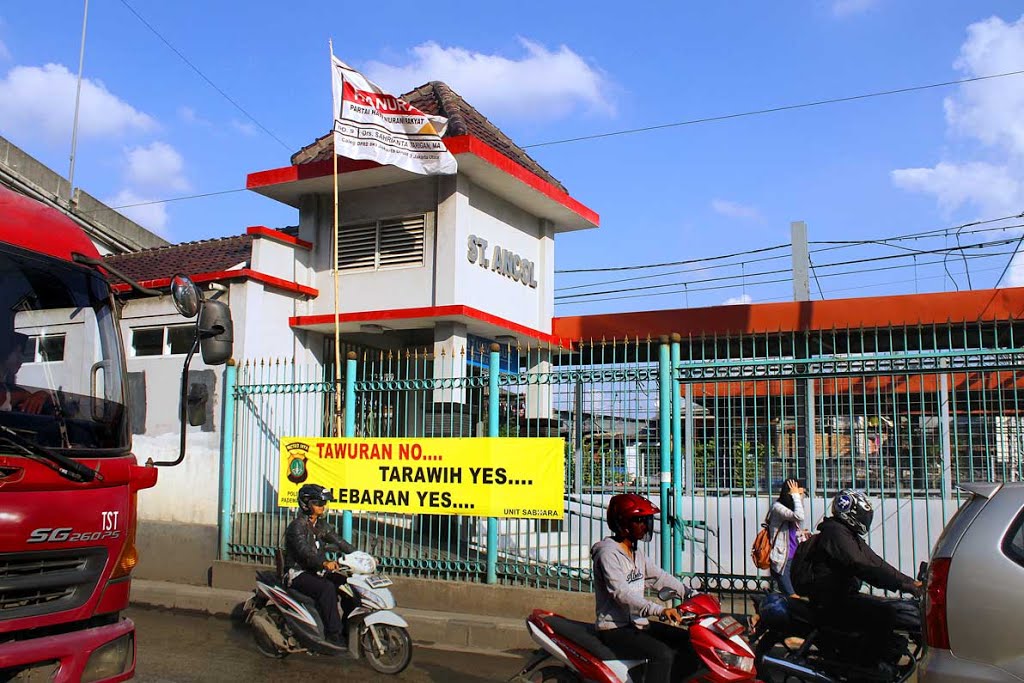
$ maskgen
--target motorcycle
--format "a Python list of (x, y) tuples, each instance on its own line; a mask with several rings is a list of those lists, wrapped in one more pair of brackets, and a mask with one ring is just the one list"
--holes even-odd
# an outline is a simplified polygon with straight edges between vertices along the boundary
[(393, 610), (397, 606), (388, 586), (392, 585), (391, 579), (377, 572), (375, 559), (362, 551), (338, 556), (339, 573), (346, 577), (346, 583), (339, 587), (338, 610), (342, 611), (341, 590), (350, 596), (356, 604), (347, 618), (347, 645), (336, 645), (326, 638), (323, 624), (314, 601), (304, 594), (286, 586), (279, 555), (277, 573), (262, 571), (257, 573), (256, 589), (243, 607), (246, 622), (251, 626), (257, 649), (267, 657), (279, 659), (294, 653), (358, 658), (363, 655), (373, 669), (383, 674), (398, 674), (409, 665), (412, 655), (412, 645), (407, 622)]
[[(526, 621), (531, 636), (540, 647), (512, 681), (554, 681), (558, 683), (594, 682), (601, 683), (630, 683), (644, 680), (645, 660), (622, 660), (598, 638), (594, 624), (571, 620), (545, 610), (535, 609)], [(755, 682), (754, 654), (744, 637), (745, 627), (732, 616), (722, 614), (718, 601), (709, 594), (698, 594), (682, 602), (677, 608), (682, 616), (681, 626), (688, 627), (690, 642), (700, 661), (700, 668), (687, 680), (728, 683)], [(678, 593), (664, 587), (658, 597), (664, 602), (679, 599)], [(558, 663), (538, 668), (553, 657)]]
[(916, 599), (885, 599), (896, 616), (896, 630), (892, 635), (886, 660), (881, 662), (865, 662), (859, 634), (830, 624), (807, 601), (778, 594), (770, 594), (754, 600), (758, 615), (758, 621), (751, 638), (758, 674), (766, 681), (804, 681), (816, 683), (838, 683), (842, 681), (873, 681), (891, 683), (907, 680), (915, 670), (923, 652), (923, 640), (920, 604)]

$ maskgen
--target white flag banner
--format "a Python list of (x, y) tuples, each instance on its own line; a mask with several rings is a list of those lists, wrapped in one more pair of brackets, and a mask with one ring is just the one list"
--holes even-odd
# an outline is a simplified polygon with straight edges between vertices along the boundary
[(399, 98), (387, 93), (332, 55), (332, 80), (334, 104), (334, 145), (336, 153), (348, 158), (372, 160), (383, 165), (393, 165), (415, 173), (431, 175), (457, 173), (457, 160), (446, 148), (441, 138), (447, 124), (447, 119), (439, 116), (427, 115)]

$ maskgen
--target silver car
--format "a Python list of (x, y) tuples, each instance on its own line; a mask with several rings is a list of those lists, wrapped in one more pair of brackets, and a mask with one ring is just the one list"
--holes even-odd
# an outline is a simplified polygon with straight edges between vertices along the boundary
[(960, 488), (972, 494), (947, 525), (934, 547), (928, 569), (924, 624), (927, 647), (919, 669), (919, 680), (925, 683), (941, 683), (1024, 680), (1024, 482), (962, 484)]

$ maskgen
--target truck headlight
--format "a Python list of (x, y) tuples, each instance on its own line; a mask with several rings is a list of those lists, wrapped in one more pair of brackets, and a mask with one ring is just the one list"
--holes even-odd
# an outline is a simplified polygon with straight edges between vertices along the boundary
[(134, 633), (128, 633), (97, 648), (90, 656), (81, 679), (83, 683), (90, 683), (113, 677), (125, 672), (132, 666), (134, 659)]

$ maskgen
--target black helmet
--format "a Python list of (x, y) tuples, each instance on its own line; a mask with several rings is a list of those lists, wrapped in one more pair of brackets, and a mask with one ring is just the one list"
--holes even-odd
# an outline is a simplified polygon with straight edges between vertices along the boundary
[(299, 508), (306, 515), (312, 514), (311, 504), (324, 505), (328, 502), (333, 500), (333, 496), (330, 490), (325, 487), (315, 484), (306, 484), (299, 488), (297, 496)]
[(873, 507), (863, 492), (851, 489), (842, 489), (833, 500), (831, 508), (832, 515), (848, 526), (861, 536), (866, 535), (871, 526), (873, 518)]

